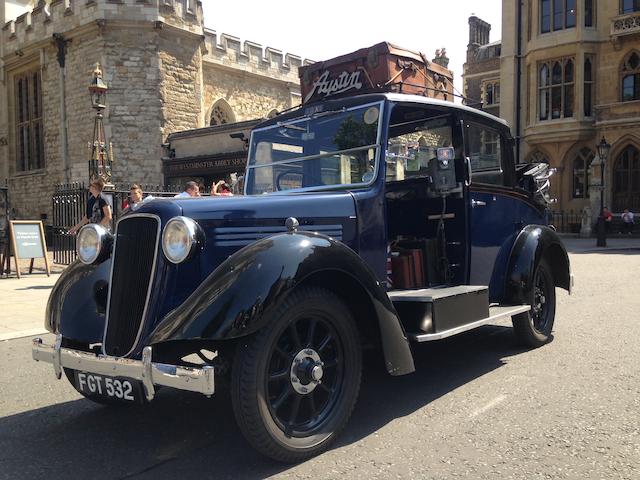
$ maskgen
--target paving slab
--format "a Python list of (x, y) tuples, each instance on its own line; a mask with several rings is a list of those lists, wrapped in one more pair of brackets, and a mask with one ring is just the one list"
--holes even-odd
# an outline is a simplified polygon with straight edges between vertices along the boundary
[(46, 303), (52, 288), (59, 277), (60, 273), (53, 273), (49, 276), (43, 273), (24, 274), (20, 279), (16, 277), (0, 277), (0, 341), (45, 333), (44, 323)]

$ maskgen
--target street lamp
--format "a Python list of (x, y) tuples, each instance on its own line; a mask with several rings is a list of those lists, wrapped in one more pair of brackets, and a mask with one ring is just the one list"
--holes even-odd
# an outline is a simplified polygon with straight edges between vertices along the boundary
[(608, 157), (611, 145), (607, 143), (603, 135), (600, 142), (596, 147), (600, 161), (600, 214), (598, 218), (597, 229), (597, 246), (602, 247), (606, 247), (606, 230), (605, 219), (603, 214), (604, 206), (604, 186), (605, 162)]
[(113, 157), (111, 145), (106, 143), (106, 139), (103, 122), (103, 112), (106, 107), (106, 95), (108, 88), (102, 78), (102, 71), (99, 63), (96, 63), (92, 81), (88, 88), (90, 95), (92, 108), (97, 111), (94, 123), (93, 139), (89, 146), (91, 153), (91, 157), (89, 161), (89, 177), (91, 181), (101, 178), (105, 183), (107, 187), (111, 187), (110, 181)]

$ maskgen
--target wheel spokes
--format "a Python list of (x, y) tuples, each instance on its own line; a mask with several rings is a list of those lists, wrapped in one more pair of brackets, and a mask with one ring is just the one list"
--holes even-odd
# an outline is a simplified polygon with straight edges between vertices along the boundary
[(302, 396), (300, 395), (295, 395), (291, 409), (291, 412), (288, 423), (291, 428), (294, 424), (295, 425), (299, 410), (302, 398)]
[(297, 325), (295, 322), (290, 325), (289, 330), (291, 334), (292, 340), (296, 350), (300, 350), (302, 348), (302, 344), (300, 338), (297, 327)]
[(292, 393), (292, 389), (287, 386), (280, 395), (272, 404), (273, 409), (276, 411), (280, 408), (289, 397)]
[(271, 373), (269, 376), (269, 380), (270, 382), (275, 381), (277, 381), (289, 378), (289, 371), (286, 367), (285, 369), (275, 372)]
[(327, 333), (327, 334), (320, 343), (317, 349), (317, 351), (322, 352), (327, 346), (332, 339), (332, 337), (331, 333)]
[(309, 323), (309, 325), (306, 338), (306, 348), (309, 348), (313, 346), (313, 340), (317, 323), (317, 319), (311, 319)]

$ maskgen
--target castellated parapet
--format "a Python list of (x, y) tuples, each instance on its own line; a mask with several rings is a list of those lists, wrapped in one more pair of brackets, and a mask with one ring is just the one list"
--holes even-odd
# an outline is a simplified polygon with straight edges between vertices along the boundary
[(54, 33), (67, 32), (96, 23), (103, 25), (109, 21), (138, 23), (143, 22), (150, 22), (157, 28), (164, 26), (174, 27), (198, 35), (203, 35), (202, 8), (200, 0), (54, 0), (47, 6), (42, 2), (32, 10), (6, 23), (2, 28), (2, 39), (5, 55), (10, 54), (43, 41), (49, 41)]
[(237, 37), (225, 33), (219, 34), (216, 31), (204, 28), (204, 43), (206, 51), (202, 61), (251, 74), (270, 77), (299, 84), (298, 68), (303, 65), (307, 65), (315, 62), (307, 59), (303, 60), (300, 56), (289, 53), (285, 54), (280, 50), (264, 46), (248, 40), (242, 41)]
[[(90, 107), (87, 89), (95, 63), (100, 62), (109, 88), (104, 121), (106, 133), (114, 151), (113, 180), (116, 184), (130, 183), (163, 184), (162, 145), (171, 133), (210, 125), (214, 104), (227, 106), (231, 121), (241, 121), (265, 117), (275, 110), (280, 111), (299, 103), (298, 67), (309, 62), (300, 57), (204, 28), (201, 2), (197, 0), (54, 0), (38, 2), (34, 9), (3, 25), (0, 35), (0, 182), (8, 181), (17, 218), (34, 218), (51, 213), (51, 196), (55, 183), (87, 181), (88, 143), (91, 139), (95, 113)], [(41, 89), (44, 161), (43, 169), (21, 171), (18, 160), (15, 81), (26, 72), (39, 72)], [(59, 62), (64, 56), (64, 68)]]

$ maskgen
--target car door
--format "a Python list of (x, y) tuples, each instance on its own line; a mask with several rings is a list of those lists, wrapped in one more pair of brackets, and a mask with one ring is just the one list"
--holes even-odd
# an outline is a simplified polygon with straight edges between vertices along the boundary
[(474, 119), (465, 119), (464, 127), (466, 155), (470, 164), (471, 174), (469, 190), (470, 232), (470, 254), (469, 283), (475, 285), (489, 285), (491, 298), (498, 296), (502, 283), (496, 274), (503, 270), (495, 266), (506, 262), (516, 235), (523, 227), (519, 195), (513, 188), (514, 178), (514, 165), (512, 149), (504, 127), (487, 119)]

